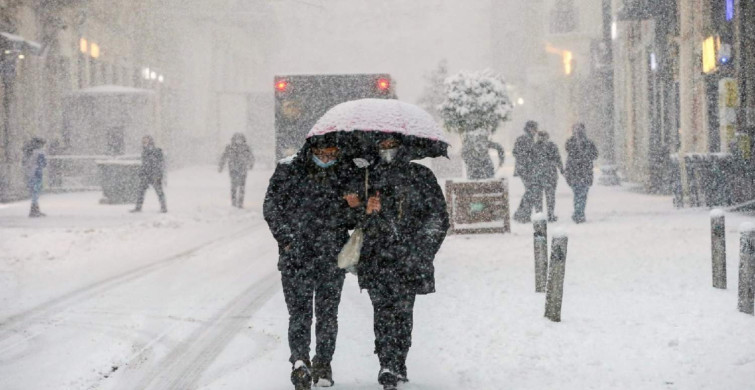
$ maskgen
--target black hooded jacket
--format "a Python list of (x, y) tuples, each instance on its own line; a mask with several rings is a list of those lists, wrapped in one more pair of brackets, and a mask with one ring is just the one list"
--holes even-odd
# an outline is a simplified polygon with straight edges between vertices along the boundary
[(344, 192), (341, 185), (343, 172), (340, 161), (330, 168), (323, 169), (313, 163), (309, 145), (307, 143), (296, 157), (285, 159), (279, 162), (273, 175), (270, 180), (263, 206), (264, 217), (279, 246), (279, 257), (278, 268), (281, 272), (294, 273), (302, 271), (321, 270), (323, 266), (335, 271), (337, 265), (337, 255), (348, 239), (348, 230), (353, 228), (356, 223), (354, 210), (350, 209), (343, 198)]
[(591, 186), (593, 183), (593, 162), (598, 156), (598, 152), (594, 143), (585, 136), (574, 135), (566, 143), (567, 160), (566, 161), (565, 175), (567, 182), (570, 186)]
[(427, 294), (435, 292), (434, 269), (433, 260), (446, 235), (449, 225), (445, 199), (437, 180), (431, 170), (424, 166), (399, 159), (390, 164), (379, 163), (370, 173), (370, 194), (375, 195), (379, 192), (381, 203), (381, 211), (370, 215), (366, 215), (363, 223), (365, 239), (357, 268), (360, 288), (367, 289), (391, 288), (417, 294)]

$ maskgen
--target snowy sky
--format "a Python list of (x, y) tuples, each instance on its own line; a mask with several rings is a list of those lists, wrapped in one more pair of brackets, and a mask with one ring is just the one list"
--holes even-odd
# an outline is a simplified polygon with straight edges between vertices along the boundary
[(421, 92), (424, 82), (423, 75), (435, 67), (442, 58), (448, 58), (451, 71), (465, 69), (474, 70), (491, 66), (491, 53), (490, 0), (416, 0), (412, 1), (396, 0), (377, 1), (357, 0), (344, 0), (322, 1), (310, 0), (310, 5), (287, 1), (278, 3), (276, 8), (279, 26), (272, 64), (275, 73), (334, 73), (389, 72), (396, 78), (400, 98), (413, 102)]

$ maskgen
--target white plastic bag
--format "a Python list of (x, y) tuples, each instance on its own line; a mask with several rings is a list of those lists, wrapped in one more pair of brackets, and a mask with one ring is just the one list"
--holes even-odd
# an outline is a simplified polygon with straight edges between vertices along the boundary
[(356, 274), (356, 266), (359, 260), (361, 250), (364, 238), (364, 234), (361, 228), (358, 228), (354, 230), (346, 244), (342, 248), (338, 256), (338, 267), (346, 270), (351, 273)]

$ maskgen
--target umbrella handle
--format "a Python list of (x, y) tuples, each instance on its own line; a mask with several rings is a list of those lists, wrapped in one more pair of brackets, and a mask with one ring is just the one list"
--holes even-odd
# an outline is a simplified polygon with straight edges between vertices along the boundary
[(365, 199), (368, 199), (368, 190), (369, 186), (368, 185), (369, 175), (369, 171), (366, 167), (365, 170)]

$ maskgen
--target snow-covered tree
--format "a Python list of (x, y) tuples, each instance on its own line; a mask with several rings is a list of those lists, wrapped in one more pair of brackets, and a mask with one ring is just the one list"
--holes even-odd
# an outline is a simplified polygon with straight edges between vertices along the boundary
[(489, 70), (478, 72), (461, 72), (447, 78), (444, 83), (445, 87), (445, 99), (439, 107), (440, 113), (447, 129), (462, 134), (466, 132), (485, 129), (493, 133), (501, 122), (509, 120), (513, 106), (506, 91), (506, 84), (502, 76)]
[(418, 105), (424, 109), (429, 113), (437, 120), (441, 120), (439, 109), (440, 105), (445, 101), (445, 80), (448, 76), (448, 67), (446, 59), (442, 59), (434, 70), (425, 75), (426, 85), (418, 101)]
[(471, 179), (485, 179), (494, 177), (495, 169), (488, 153), (489, 148), (496, 148), (499, 152), (499, 156), (503, 155), (503, 148), (489, 140), (489, 137), (498, 127), (501, 122), (509, 120), (513, 107), (507, 93), (505, 81), (501, 76), (489, 70), (485, 70), (481, 72), (462, 72), (447, 78), (444, 83), (445, 88), (444, 92), (445, 98), (438, 108), (447, 130), (459, 133), (463, 138), (462, 157), (467, 167), (467, 176)]

